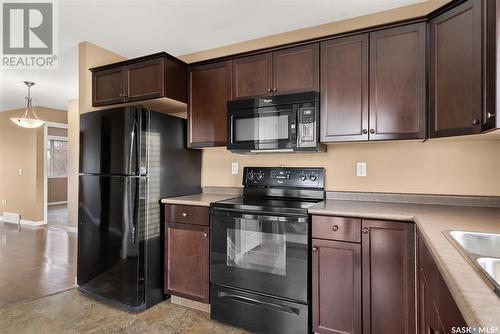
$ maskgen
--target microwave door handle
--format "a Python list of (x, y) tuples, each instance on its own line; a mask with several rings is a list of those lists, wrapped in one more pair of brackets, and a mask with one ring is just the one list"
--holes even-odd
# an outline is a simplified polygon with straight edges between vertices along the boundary
[(267, 302), (262, 301), (248, 297), (246, 297), (230, 293), (224, 292), (218, 292), (218, 297), (231, 299), (243, 302), (254, 305), (267, 307), (279, 311), (289, 313), (297, 315), (300, 313), (298, 309), (278, 304)]

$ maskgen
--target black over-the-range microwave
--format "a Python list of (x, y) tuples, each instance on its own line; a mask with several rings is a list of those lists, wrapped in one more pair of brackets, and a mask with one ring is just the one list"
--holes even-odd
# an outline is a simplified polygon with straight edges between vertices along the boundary
[(324, 146), (319, 143), (319, 92), (314, 91), (276, 96), (269, 96), (227, 102), (228, 116), (228, 138), (227, 149), (237, 153), (264, 153), (287, 152), (316, 152), (324, 150)]

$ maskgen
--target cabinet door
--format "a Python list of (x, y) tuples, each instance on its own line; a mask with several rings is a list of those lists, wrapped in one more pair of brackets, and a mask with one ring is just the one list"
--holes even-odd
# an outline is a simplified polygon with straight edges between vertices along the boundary
[(479, 133), (481, 129), (482, 101), (482, 54), (481, 0), (470, 0), (429, 21), (430, 23), (430, 137), (439, 137)]
[(125, 66), (126, 101), (129, 102), (148, 99), (159, 98), (165, 96), (164, 87), (165, 76), (164, 63), (164, 58), (151, 59), (153, 60), (144, 61)]
[(248, 97), (263, 96), (272, 93), (272, 53), (265, 53), (252, 56), (244, 57), (233, 60), (233, 99), (250, 98)]
[(418, 303), (419, 307), (419, 317), (418, 315), (419, 323), (419, 334), (432, 334), (436, 333), (439, 329), (439, 316), (433, 300), (434, 295), (432, 293), (421, 270), (419, 272), (419, 299)]
[(361, 244), (313, 239), (312, 268), (312, 283), (313, 293), (312, 297), (313, 311), (313, 331), (317, 333), (361, 333)]
[(370, 140), (407, 139), (425, 138), (426, 132), (426, 23), (418, 23), (370, 33)]
[(123, 67), (118, 67), (111, 69), (93, 72), (92, 75), (92, 106), (100, 106), (121, 103), (125, 102), (124, 91), (125, 93), (124, 81), (125, 83)]
[(363, 333), (370, 334), (381, 334), (392, 333), (411, 334), (415, 333), (415, 254), (414, 231), (415, 227), (413, 223), (409, 223), (369, 220), (362, 220), (362, 252), (363, 274), (362, 278), (363, 294)]
[(368, 87), (368, 34), (362, 34), (353, 36), (326, 41), (321, 43), (321, 133), (321, 142), (342, 141), (368, 140), (368, 98), (369, 94)]
[(319, 90), (319, 43), (312, 44), (291, 48), (273, 52), (273, 84), (272, 86), (274, 94), (284, 94)]
[(209, 248), (208, 227), (194, 225), (167, 223), (166, 254), (167, 263), (166, 268), (166, 293), (207, 303), (209, 302)]
[(189, 73), (188, 119), (189, 129), (189, 146), (195, 148), (200, 147), (221, 146), (225, 146), (227, 138), (227, 103), (231, 98), (231, 61), (224, 61), (211, 64), (193, 67)]

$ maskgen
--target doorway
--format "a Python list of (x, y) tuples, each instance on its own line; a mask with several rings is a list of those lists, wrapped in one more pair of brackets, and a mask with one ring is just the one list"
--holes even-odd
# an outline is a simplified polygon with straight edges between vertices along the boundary
[(67, 124), (59, 123), (54, 123), (48, 122), (45, 126), (45, 144), (45, 203), (45, 218), (48, 228), (67, 229), (68, 225), (68, 210), (67, 208), (68, 194), (68, 129)]

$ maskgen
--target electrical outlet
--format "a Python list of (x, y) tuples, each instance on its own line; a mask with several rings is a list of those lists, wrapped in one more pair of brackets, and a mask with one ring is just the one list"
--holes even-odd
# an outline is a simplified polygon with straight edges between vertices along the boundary
[(238, 162), (232, 162), (231, 169), (232, 169), (232, 173), (233, 175), (237, 175), (238, 173), (239, 165), (238, 167)]
[(357, 162), (357, 176), (361, 177), (365, 177), (367, 174), (367, 169), (366, 162)]

